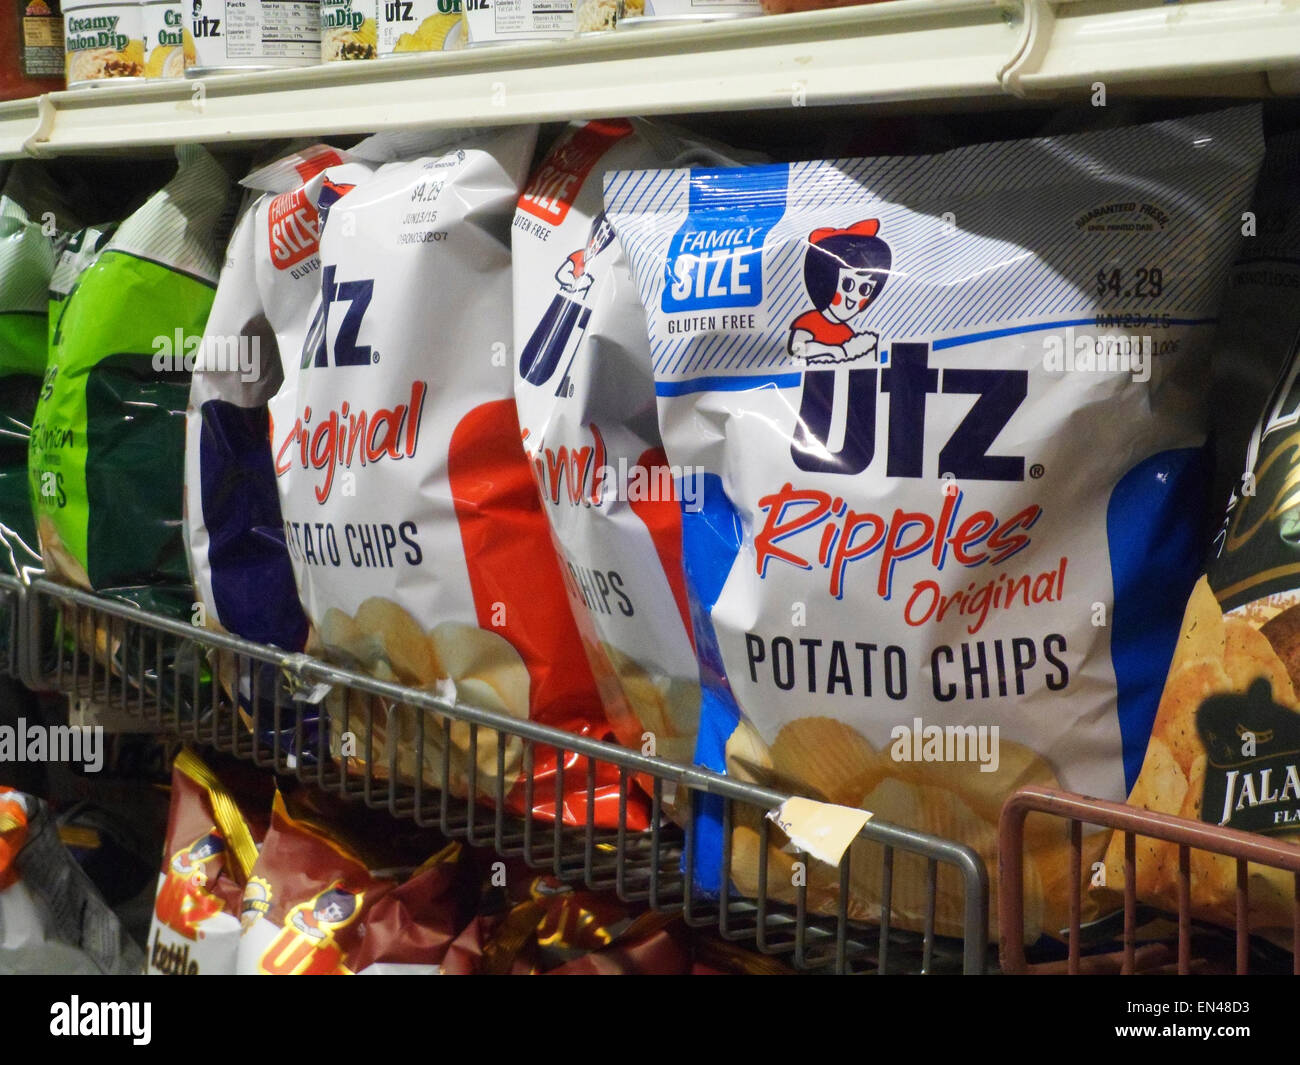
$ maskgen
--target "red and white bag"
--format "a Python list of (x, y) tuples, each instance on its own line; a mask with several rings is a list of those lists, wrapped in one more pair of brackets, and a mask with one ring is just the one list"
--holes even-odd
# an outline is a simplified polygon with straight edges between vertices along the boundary
[[(510, 221), (534, 148), (534, 127), (479, 134), (446, 133), (386, 143), (391, 155), (340, 207), (322, 189), (321, 284), (301, 361), (294, 419), (275, 422), (276, 465), (287, 539), (301, 598), (324, 653), (343, 664), (499, 713), (599, 737), (608, 729), (570, 610), (520, 438), (511, 379)], [(379, 708), (372, 721), (373, 775), (397, 774), (466, 793), (471, 759), (477, 767), (476, 792), (490, 798), (501, 792), (518, 811), (523, 742), (513, 737), (504, 741), (504, 778), (498, 770), (498, 733), (428, 718), (423, 729), (413, 707)], [(331, 752), (359, 770), (368, 745), (347, 740), (364, 726), (365, 696), (329, 696)], [(554, 817), (554, 752), (537, 751), (534, 814)], [(581, 822), (586, 818), (586, 769), (568, 771), (563, 817)], [(596, 793), (603, 823), (617, 818), (617, 781), (601, 780)]]
[(297, 371), (312, 302), (319, 293), (319, 219), (315, 202), (327, 190), (336, 198), (369, 175), (372, 166), (319, 143), (290, 154), (249, 174), (241, 183), (257, 196), (246, 207), (231, 239), (202, 342), (196, 354), (187, 418), (185, 527), (192, 577), (208, 626), (296, 651), (307, 642), (308, 625), (297, 598), (284, 535), (271, 452), (271, 424), (279, 417), (292, 422)]
[(622, 743), (683, 764), (692, 760), (699, 721), (700, 687), (682, 568), (681, 508), (693, 506), (700, 483), (685, 469), (669, 466), (660, 440), (650, 351), (640, 300), (625, 257), (602, 208), (602, 177), (612, 170), (728, 163), (722, 150), (642, 120), (606, 120), (570, 125), (533, 175), (516, 209), (513, 234), (516, 394), (523, 437), (564, 570), (571, 603), (612, 724)]

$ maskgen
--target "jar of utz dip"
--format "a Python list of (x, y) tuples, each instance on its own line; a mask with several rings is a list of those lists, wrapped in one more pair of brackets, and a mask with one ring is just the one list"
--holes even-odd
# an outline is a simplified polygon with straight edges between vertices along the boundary
[(320, 0), (321, 31), (321, 58), (324, 63), (378, 58), (378, 7), (380, 0)]
[(466, 46), (467, 38), (461, 0), (380, 0), (378, 52), (381, 58), (408, 53), (457, 50)]
[(168, 79), (184, 77), (187, 65), (192, 65), (196, 60), (193, 37), (185, 26), (185, 9), (181, 0), (146, 0), (142, 8), (142, 29), (145, 59), (144, 76), (149, 79)]
[(192, 78), (226, 72), (290, 68), (316, 65), (320, 60), (320, 9), (316, 0), (181, 0), (185, 4), (195, 55), (194, 64), (187, 66), (186, 75)]

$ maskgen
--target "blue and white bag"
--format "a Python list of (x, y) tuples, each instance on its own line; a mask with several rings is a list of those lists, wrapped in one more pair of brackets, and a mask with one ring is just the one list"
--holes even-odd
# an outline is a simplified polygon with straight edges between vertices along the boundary
[[(662, 435), (670, 464), (705, 468), (704, 507), (683, 514), (684, 556), (705, 683), (698, 759), (705, 765), (971, 845), (993, 865), (998, 813), (1007, 794), (1032, 781), (1122, 801), (1139, 769), (1185, 601), (1201, 561), (1206, 373), (1216, 312), (1262, 153), (1259, 109), (1249, 107), (1137, 127), (969, 147), (938, 155), (716, 169), (616, 172), (606, 179), (606, 211), (628, 257), (647, 315)], [(1044, 908), (1069, 870), (1064, 831), (1029, 821), (1026, 884), (1027, 934), (1062, 926)], [(878, 915), (880, 851), (853, 845), (851, 917)], [(733, 827), (731, 881), (744, 893), (757, 891), (758, 825), (740, 822)], [(924, 919), (925, 864), (895, 862), (895, 921)], [(699, 824), (701, 888), (719, 888), (720, 823)], [(809, 907), (830, 908), (839, 873), (820, 862), (808, 869)], [(938, 930), (960, 933), (960, 884), (939, 878)], [(788, 853), (769, 857), (769, 892), (793, 900)]]

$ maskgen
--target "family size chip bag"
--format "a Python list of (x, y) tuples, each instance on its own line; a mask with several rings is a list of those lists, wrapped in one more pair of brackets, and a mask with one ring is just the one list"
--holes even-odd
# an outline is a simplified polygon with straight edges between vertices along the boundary
[[(293, 421), (275, 424), (275, 458), (287, 539), (299, 592), (320, 649), (338, 663), (511, 717), (601, 737), (609, 730), (576, 629), (520, 436), (512, 387), (509, 227), (534, 147), (535, 127), (481, 134), (447, 133), (383, 145), (394, 155), (339, 204), (328, 185), (319, 190), (321, 287), (302, 354)], [(464, 794), (471, 789), (488, 799), (500, 789), (522, 810), (523, 740), (423, 714), (407, 704), (391, 707), (336, 690), (328, 700), (331, 752), (350, 767), (383, 777), (391, 771)], [(582, 822), (586, 815), (586, 774), (570, 757), (560, 804), (554, 797), (555, 753), (538, 749), (534, 814)], [(599, 780), (595, 798), (604, 824), (618, 819), (617, 773)]]
[(699, 716), (699, 683), (681, 561), (681, 507), (694, 505), (696, 480), (668, 466), (659, 435), (649, 351), (640, 303), (626, 260), (602, 209), (603, 175), (613, 169), (698, 164), (727, 165), (721, 149), (640, 120), (608, 120), (570, 126), (539, 166), (519, 199), (513, 226), (515, 389), (522, 435), (560, 556), (570, 601), (611, 722), (622, 743), (682, 764), (692, 761)]
[[(937, 155), (610, 175), (605, 209), (627, 254), (646, 312), (667, 459), (706, 470), (702, 509), (683, 513), (685, 563), (705, 684), (698, 758), (708, 766), (972, 846), (993, 867), (999, 809), (1013, 789), (1030, 781), (1118, 799), (1137, 775), (1183, 598), (1195, 578), (1204, 477), (1204, 384), (1211, 326), (1262, 152), (1259, 109), (1245, 108), (1131, 128), (969, 147)], [(1028, 821), (1026, 935), (1062, 927), (1068, 859), (1063, 822)], [(879, 910), (882, 853), (859, 840), (852, 848), (850, 916), (872, 919)], [(917, 925), (925, 919), (925, 861), (898, 861), (892, 870), (895, 921)], [(733, 881), (745, 892), (757, 891), (758, 825), (742, 820), (733, 830)], [(720, 826), (716, 813), (699, 824), (702, 890), (719, 890)], [(939, 874), (936, 927), (960, 934), (963, 892), (953, 869)], [(833, 910), (839, 872), (819, 863), (808, 872), (809, 906)], [(794, 900), (792, 857), (772, 854), (772, 894)]]
[(345, 837), (340, 828), (291, 811), (282, 795), (276, 792), (270, 826), (243, 896), (237, 970), (240, 975), (411, 975), (436, 973), (458, 930), (458, 876), (459, 844), (451, 843), (414, 869), (376, 868)]
[(69, 248), (52, 281), (49, 363), (36, 415), (29, 458), (30, 489), (45, 566), (56, 579), (88, 589), (110, 591), (141, 606), (189, 615), (192, 597), (182, 535), (184, 418), (189, 386), (184, 357), (205, 328), (220, 265), (221, 222), (228, 203), (229, 181), (221, 166), (201, 147), (177, 148), (179, 167), (175, 176), (101, 243), (92, 232)]
[(290, 650), (301, 650), (307, 641), (308, 621), (299, 602), (284, 533), (271, 442), (273, 420), (293, 422), (296, 378), (312, 304), (320, 291), (319, 224), (316, 200), (325, 188), (340, 196), (368, 176), (372, 168), (329, 146), (318, 144), (298, 150), (250, 173), (241, 183), (256, 195), (235, 227), (193, 371), (186, 431), (186, 531), (191, 573), (209, 627)]
[(234, 973), (244, 891), (258, 854), (258, 843), (264, 835), (273, 785), (269, 776), (228, 770), (220, 776), (187, 747), (178, 754), (173, 764), (171, 805), (148, 944), (146, 973), (152, 975), (228, 975)]

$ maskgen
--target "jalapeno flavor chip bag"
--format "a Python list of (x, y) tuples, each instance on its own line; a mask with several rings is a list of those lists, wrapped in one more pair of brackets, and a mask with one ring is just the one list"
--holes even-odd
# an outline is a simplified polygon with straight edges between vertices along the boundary
[(29, 461), (30, 486), (45, 567), (61, 580), (96, 591), (112, 591), (140, 605), (188, 613), (192, 597), (182, 535), (184, 416), (189, 387), (186, 357), (199, 343), (212, 301), (221, 259), (217, 242), (231, 184), (221, 166), (201, 147), (178, 148), (179, 168), (172, 180), (122, 223), (51, 308), (49, 367), (37, 412)]
[[(1295, 331), (1290, 356), (1248, 446), (1241, 492), (1234, 494), (1205, 573), (1190, 595), (1141, 771), (1128, 799), (1129, 804), (1225, 827), (1300, 841), (1300, 556), (1295, 535), (1299, 499), (1295, 489), (1300, 441), (1300, 332)], [(1233, 927), (1237, 920), (1237, 863), (1234, 858), (1193, 849), (1188, 857), (1192, 916)], [(1248, 865), (1249, 927), (1294, 949), (1295, 881), (1290, 873), (1253, 864)], [(1138, 899), (1171, 911), (1178, 908), (1181, 860), (1177, 844), (1142, 838), (1136, 842), (1134, 875)], [(1105, 890), (1120, 893), (1125, 887), (1124, 837), (1116, 833), (1106, 853)]]
[(538, 167), (519, 200), (513, 227), (515, 390), (523, 439), (559, 553), (571, 604), (611, 722), (622, 743), (684, 764), (692, 761), (699, 717), (699, 684), (681, 562), (681, 507), (694, 504), (695, 479), (668, 466), (659, 435), (649, 350), (639, 298), (624, 257), (602, 208), (604, 172), (617, 169), (702, 163), (726, 166), (725, 150), (662, 126), (638, 120), (608, 120), (571, 125)]
[[(646, 310), (664, 443), (670, 463), (706, 467), (703, 508), (683, 513), (686, 568), (705, 680), (698, 756), (706, 765), (971, 845), (995, 868), (996, 817), (1006, 795), (1028, 781), (1119, 799), (1137, 774), (1185, 595), (1196, 576), (1203, 485), (1204, 393), (1211, 327), (1261, 156), (1260, 112), (1252, 107), (1130, 128), (977, 146), (931, 156), (613, 174), (606, 179), (606, 211), (626, 252)], [(1066, 915), (1044, 912), (1044, 897), (1064, 899), (1069, 856), (1062, 824), (1029, 820), (1026, 919), (1029, 936), (1060, 927)], [(881, 852), (859, 842), (851, 851), (851, 916), (879, 914)], [(924, 920), (925, 862), (894, 865), (894, 915), (906, 924)], [(757, 891), (758, 826), (740, 821), (732, 833), (732, 880), (743, 892)], [(722, 841), (717, 816), (700, 824), (702, 888), (717, 890)], [(938, 883), (938, 928), (960, 933), (961, 883), (945, 870)], [(818, 862), (808, 872), (809, 906), (831, 909), (839, 872)], [(771, 893), (794, 900), (789, 854), (771, 855)]]
[[(447, 133), (358, 145), (380, 164), (371, 178), (337, 203), (329, 186), (321, 186), (320, 296), (314, 307), (300, 365), (293, 422), (275, 424), (275, 460), (287, 541), (301, 598), (323, 654), (348, 666), (506, 715), (602, 737), (609, 729), (581, 646), (521, 439), (512, 387), (510, 225), (534, 146), (536, 129), (525, 127), (484, 134)], [(524, 743), (404, 705), (393, 707), (336, 689), (327, 700), (331, 751), (351, 769), (385, 778), (394, 764), (400, 777), (503, 800), (522, 810)], [(586, 768), (569, 762), (559, 803), (554, 796), (554, 752), (538, 748), (533, 813), (582, 823), (586, 815)], [(595, 796), (603, 824), (618, 819), (616, 774), (599, 780)]]

